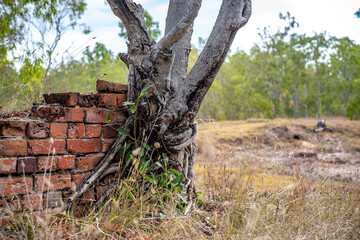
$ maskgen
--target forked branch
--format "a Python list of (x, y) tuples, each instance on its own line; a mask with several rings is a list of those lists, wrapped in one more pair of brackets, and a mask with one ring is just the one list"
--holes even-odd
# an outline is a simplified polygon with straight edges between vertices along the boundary
[(251, 15), (251, 0), (223, 0), (220, 11), (215, 24), (208, 40), (203, 50), (194, 66), (187, 77), (182, 92), (181, 96), (187, 98), (187, 104), (189, 108), (188, 112), (195, 116), (207, 91), (210, 87), (224, 60), (230, 48), (237, 31), (247, 23)]
[(176, 26), (165, 35), (154, 47), (156, 49), (162, 49), (160, 50), (171, 48), (171, 46), (177, 42), (185, 35), (189, 28), (193, 23), (195, 19), (197, 16), (199, 9), (200, 9), (202, 0), (192, 0), (187, 13), (176, 25)]

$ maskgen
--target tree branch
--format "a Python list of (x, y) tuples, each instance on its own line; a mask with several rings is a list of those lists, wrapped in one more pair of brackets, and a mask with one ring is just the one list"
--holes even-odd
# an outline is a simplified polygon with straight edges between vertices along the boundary
[(177, 42), (185, 35), (189, 28), (193, 23), (195, 19), (197, 16), (199, 9), (200, 9), (202, 0), (192, 0), (186, 15), (177, 23), (177, 25), (170, 30), (154, 47), (156, 49), (162, 49), (160, 50), (172, 48), (170, 47)]
[(116, 16), (120, 18), (124, 25), (126, 29), (128, 37), (130, 44), (130, 48), (138, 47), (142, 44), (146, 44), (150, 45), (151, 41), (150, 35), (146, 26), (144, 16), (144, 12), (142, 6), (133, 2), (132, 0), (107, 0), (107, 1), (113, 12)]
[(188, 111), (189, 115), (195, 117), (205, 96), (227, 55), (237, 31), (247, 23), (251, 15), (251, 0), (223, 0), (220, 11), (215, 24), (208, 40), (203, 50), (194, 66), (186, 78), (185, 82), (182, 86), (181, 93), (179, 97), (187, 99)]

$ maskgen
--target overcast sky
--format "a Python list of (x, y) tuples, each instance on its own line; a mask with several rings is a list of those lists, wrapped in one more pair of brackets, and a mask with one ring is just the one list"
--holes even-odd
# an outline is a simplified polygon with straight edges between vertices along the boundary
[[(282, 24), (278, 17), (280, 12), (284, 13), (288, 11), (295, 17), (300, 26), (297, 31), (299, 33), (305, 33), (310, 35), (316, 32), (326, 31), (333, 36), (342, 37), (347, 36), (359, 43), (360, 43), (360, 19), (353, 14), (360, 8), (360, 0), (280, 0), (253, 0), (253, 13), (247, 25), (239, 30), (232, 47), (233, 51), (241, 50), (248, 51), (257, 42), (259, 42), (258, 29), (268, 26), (275, 31)], [(87, 0), (88, 5), (85, 13), (80, 21), (85, 23), (93, 30), (90, 34), (85, 36), (78, 32), (72, 32), (67, 34), (62, 40), (59, 51), (62, 52), (70, 46), (74, 57), (80, 56), (83, 49), (88, 45), (93, 46), (96, 42), (100, 42), (104, 44), (115, 53), (122, 52), (126, 52), (126, 45), (124, 41), (118, 37), (119, 30), (118, 25), (119, 20), (112, 12), (109, 6), (102, 0)], [(192, 42), (197, 46), (199, 37), (208, 38), (220, 7), (221, 0), (203, 0), (202, 6), (195, 22)], [(164, 32), (166, 14), (169, 0), (135, 0), (136, 3), (140, 3), (160, 25), (160, 31)]]

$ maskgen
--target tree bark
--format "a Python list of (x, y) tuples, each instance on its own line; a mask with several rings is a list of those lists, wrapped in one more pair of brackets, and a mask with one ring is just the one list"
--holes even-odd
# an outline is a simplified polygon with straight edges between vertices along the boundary
[[(134, 102), (138, 95), (145, 86), (152, 84), (145, 97), (141, 97), (136, 116), (131, 116), (125, 125), (127, 132), (134, 133), (132, 137), (136, 139), (138, 135), (146, 136), (147, 142), (151, 147), (156, 143), (160, 143), (156, 153), (166, 152), (173, 167), (184, 176), (182, 191), (191, 195), (196, 198), (195, 187), (195, 178), (193, 170), (195, 151), (194, 141), (197, 135), (197, 125), (194, 119), (206, 94), (225, 59), (237, 31), (246, 24), (251, 14), (251, 0), (223, 0), (218, 17), (208, 40), (203, 50), (191, 71), (187, 75), (187, 66), (191, 45), (192, 26), (201, 5), (201, 0), (170, 0), (164, 36), (157, 43), (151, 40), (145, 24), (142, 7), (130, 0), (107, 0), (114, 14), (120, 18), (126, 28), (129, 39), (128, 55), (121, 54), (121, 58), (129, 68), (128, 85), (128, 101)], [(76, 199), (87, 190), (93, 182), (88, 179), (99, 179), (109, 167), (107, 160), (112, 154), (120, 149), (125, 140), (122, 134), (115, 143), (108, 154), (91, 175), (80, 184), (76, 193), (71, 197), (67, 206), (68, 211)]]

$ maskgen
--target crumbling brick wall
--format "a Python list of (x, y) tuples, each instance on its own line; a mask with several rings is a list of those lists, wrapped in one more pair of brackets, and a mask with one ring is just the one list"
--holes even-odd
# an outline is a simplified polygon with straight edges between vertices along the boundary
[[(98, 94), (59, 93), (45, 94), (43, 102), (34, 104), (31, 110), (18, 113), (14, 113), (0, 116), (0, 206), (4, 215), (4, 210), (19, 211), (25, 209), (32, 209), (36, 211), (40, 211), (47, 207), (59, 207), (70, 193), (75, 189), (77, 184), (94, 169), (113, 143), (118, 134), (116, 129), (122, 125), (126, 118), (126, 113), (121, 106), (126, 99), (126, 85), (98, 80), (97, 85)], [(86, 193), (82, 201), (88, 201), (97, 200), (104, 192), (111, 178), (105, 178), (105, 182), (100, 183)], [(110, 113), (111, 125), (107, 121), (107, 114)], [(118, 161), (119, 155), (113, 160)]]

